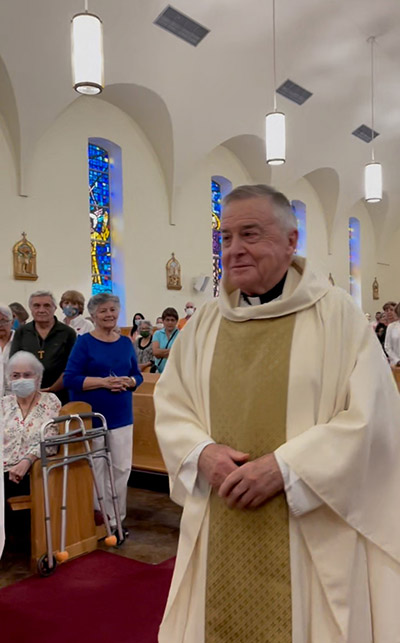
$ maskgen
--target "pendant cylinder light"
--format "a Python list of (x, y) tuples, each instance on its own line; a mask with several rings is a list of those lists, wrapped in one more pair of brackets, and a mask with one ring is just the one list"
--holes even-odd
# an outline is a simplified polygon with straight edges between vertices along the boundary
[(285, 114), (276, 111), (266, 115), (266, 160), (269, 165), (280, 165), (285, 163), (286, 153)]
[(367, 202), (372, 203), (376, 203), (382, 201), (382, 167), (380, 163), (375, 162), (374, 145), (374, 138), (375, 134), (374, 127), (375, 126), (374, 119), (374, 51), (375, 37), (370, 37), (368, 40), (371, 46), (371, 134), (372, 156), (372, 161), (365, 166), (364, 177), (364, 197)]
[(286, 143), (285, 120), (285, 115), (277, 111), (276, 90), (276, 44), (275, 21), (275, 0), (272, 1), (273, 53), (273, 74), (274, 92), (273, 96), (274, 100), (274, 112), (267, 114), (265, 123), (266, 129), (265, 135), (266, 147), (266, 162), (270, 165), (280, 165), (285, 163), (286, 157)]
[(381, 164), (376, 162), (372, 162), (365, 166), (365, 200), (370, 203), (374, 203), (378, 202), (382, 200), (382, 168)]
[(71, 32), (73, 88), (79, 93), (88, 95), (92, 95), (100, 93), (104, 86), (104, 65), (103, 42), (103, 33), (102, 22), (99, 17), (90, 13), (86, 12), (75, 15), (72, 20)]

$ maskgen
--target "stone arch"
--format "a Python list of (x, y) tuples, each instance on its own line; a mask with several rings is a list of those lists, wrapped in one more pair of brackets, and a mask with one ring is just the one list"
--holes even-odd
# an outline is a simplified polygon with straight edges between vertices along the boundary
[(265, 155), (265, 142), (258, 136), (250, 134), (240, 134), (224, 141), (220, 144), (225, 147), (233, 153), (241, 162), (247, 170), (255, 183), (259, 183), (270, 184), (271, 180), (271, 168), (266, 164)]
[(121, 84), (107, 85), (98, 100), (104, 100), (119, 108), (132, 118), (143, 131), (154, 149), (164, 175), (170, 207), (172, 202), (174, 187), (174, 150), (172, 120), (166, 104), (158, 94), (146, 87), (134, 84)]

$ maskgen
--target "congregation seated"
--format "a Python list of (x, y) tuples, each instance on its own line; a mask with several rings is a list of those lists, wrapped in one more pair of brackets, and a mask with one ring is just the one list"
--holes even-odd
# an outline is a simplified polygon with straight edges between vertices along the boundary
[[(61, 404), (57, 397), (51, 393), (40, 391), (41, 382), (44, 369), (42, 363), (30, 353), (25, 351), (19, 351), (9, 359), (6, 369), (6, 376), (10, 384), (11, 394), (3, 397), (0, 401), (1, 422), (3, 429), (4, 491), (5, 500), (11, 497), (29, 494), (30, 490), (29, 472), (33, 464), (40, 456), (40, 431), (43, 424), (58, 415)], [(6, 529), (12, 519), (10, 510), (5, 502)], [(53, 435), (57, 433), (56, 426), (49, 426), (48, 435)]]

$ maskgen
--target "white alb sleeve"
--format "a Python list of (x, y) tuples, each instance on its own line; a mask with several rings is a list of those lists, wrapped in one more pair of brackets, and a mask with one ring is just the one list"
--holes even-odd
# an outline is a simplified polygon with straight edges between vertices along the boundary
[(301, 480), (294, 471), (290, 469), (279, 454), (279, 449), (274, 452), (276, 459), (284, 480), (284, 486), (287, 502), (291, 512), (296, 518), (315, 509), (323, 504), (323, 501), (310, 489), (306, 483)]
[(179, 479), (188, 493), (193, 494), (196, 486), (201, 486), (202, 479), (198, 475), (198, 462), (200, 455), (204, 448), (210, 444), (216, 443), (212, 439), (208, 439), (195, 447), (184, 460), (179, 473)]

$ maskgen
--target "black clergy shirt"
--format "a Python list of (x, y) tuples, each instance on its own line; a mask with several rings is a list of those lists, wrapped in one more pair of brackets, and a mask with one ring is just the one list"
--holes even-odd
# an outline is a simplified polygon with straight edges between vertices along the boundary
[(281, 296), (283, 291), (284, 285), (286, 280), (287, 272), (286, 272), (281, 280), (271, 289), (264, 294), (258, 295), (250, 296), (242, 292), (241, 295), (244, 301), (249, 305), (258, 305), (268, 303)]
[[(55, 323), (46, 338), (42, 339), (35, 327), (34, 321), (28, 323), (16, 330), (12, 342), (10, 352), (10, 357), (17, 352), (21, 350), (29, 352), (39, 359), (44, 367), (43, 377), (41, 387), (46, 388), (52, 386), (65, 369), (69, 355), (76, 340), (77, 335), (74, 329), (59, 321), (55, 318)], [(63, 389), (55, 393), (63, 404), (69, 401), (67, 389)]]

